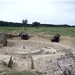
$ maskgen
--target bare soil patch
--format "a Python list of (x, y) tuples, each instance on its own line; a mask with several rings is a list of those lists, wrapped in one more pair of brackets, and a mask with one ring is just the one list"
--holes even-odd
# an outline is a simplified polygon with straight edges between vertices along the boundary
[[(11, 58), (11, 54), (14, 58), (16, 56), (12, 55), (17, 52), (22, 53), (26, 52), (30, 52), (40, 50), (43, 48), (51, 47), (52, 48), (56, 50), (57, 52), (57, 54), (47, 54), (43, 55), (39, 54), (37, 57), (37, 55), (32, 57), (35, 58), (33, 59), (40, 58), (40, 56), (44, 58), (45, 57), (49, 55), (51, 56), (49, 57), (55, 57), (63, 54), (68, 50), (66, 49), (70, 49), (73, 53), (74, 55), (75, 53), (75, 38), (67, 37), (65, 37), (61, 36), (59, 40), (59, 42), (51, 42), (50, 38), (51, 40), (51, 36), (44, 36), (46, 37), (42, 36), (44, 37), (39, 36), (38, 38), (38, 35), (36, 36), (31, 37), (29, 40), (21, 40), (23, 39), (20, 40), (18, 35), (18, 37), (14, 37), (9, 39), (7, 39), (8, 44), (7, 42), (7, 46), (3, 47), (0, 48), (0, 54), (3, 55), (7, 55), (8, 58), (7, 59), (8, 61), (9, 59), (9, 55)], [(23, 61), (24, 63), (25, 57), (23, 57), (23, 60), (20, 59), (18, 60), (22, 62)], [(1, 57), (0, 60), (1, 61), (6, 59), (4, 56), (3, 59)]]

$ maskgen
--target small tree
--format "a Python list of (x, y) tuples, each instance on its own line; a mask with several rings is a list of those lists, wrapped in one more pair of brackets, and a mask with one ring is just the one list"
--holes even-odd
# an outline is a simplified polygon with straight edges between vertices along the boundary
[(38, 22), (34, 22), (32, 23), (33, 27), (34, 27), (38, 28), (40, 25), (40, 23)]
[(26, 27), (28, 20), (26, 19), (27, 20), (22, 20), (23, 25), (26, 31)]

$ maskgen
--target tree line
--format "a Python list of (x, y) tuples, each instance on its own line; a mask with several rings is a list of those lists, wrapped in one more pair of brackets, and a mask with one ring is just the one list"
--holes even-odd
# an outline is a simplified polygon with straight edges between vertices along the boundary
[(75, 27), (75, 26), (71, 26), (66, 24), (61, 25), (49, 24), (42, 24), (39, 22), (34, 22), (31, 24), (26, 23), (29, 21), (27, 20), (22, 20), (22, 23), (16, 23), (12, 22), (0, 21), (0, 27), (25, 27), (25, 31), (26, 29), (26, 27), (37, 27), (35, 28), (42, 27)]

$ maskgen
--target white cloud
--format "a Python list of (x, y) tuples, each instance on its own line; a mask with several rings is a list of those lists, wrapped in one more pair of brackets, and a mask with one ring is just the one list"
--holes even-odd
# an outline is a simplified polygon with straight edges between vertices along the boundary
[(50, 24), (48, 23), (52, 24), (50, 23), (57, 24), (66, 24), (64, 23), (68, 24), (72, 24), (75, 25), (74, 19), (75, 21), (75, 15), (74, 17), (75, 13), (75, 8), (74, 10), (75, 6), (75, 1), (59, 1), (55, 0), (57, 1), (53, 0), (52, 1), (50, 0), (14, 0), (16, 1), (10, 0), (11, 1), (7, 0), (6, 1), (4, 0), (1, 1), (1, 0), (0, 1), (0, 20), (8, 21), (19, 22), (23, 21), (21, 20), (24, 19), (28, 19), (28, 22), (31, 23), (35, 21), (38, 21), (42, 23), (46, 23)]

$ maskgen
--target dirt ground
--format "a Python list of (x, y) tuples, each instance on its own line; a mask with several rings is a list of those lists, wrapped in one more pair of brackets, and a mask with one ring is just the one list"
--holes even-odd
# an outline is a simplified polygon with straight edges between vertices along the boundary
[[(0, 48), (0, 54), (7, 54), (5, 53), (12, 54), (14, 52), (28, 52), (36, 50), (39, 50), (44, 47), (51, 47), (58, 50), (58, 53), (65, 52), (66, 49), (70, 49), (73, 53), (75, 50), (74, 51), (75, 45), (75, 38), (67, 37), (60, 36), (62, 37), (60, 37), (60, 41), (58, 42), (51, 42), (51, 40), (49, 39), (36, 36), (32, 37), (28, 40), (23, 40), (21, 39), (20, 41), (19, 37), (8, 39), (7, 38), (8, 45), (5, 47)], [(26, 48), (23, 48), (24, 47)]]
[[(18, 52), (30, 52), (38, 50), (40, 50), (45, 47), (49, 47), (53, 48), (57, 50), (57, 54), (60, 55), (63, 53), (65, 53), (67, 49), (70, 49), (73, 53), (74, 55), (75, 53), (75, 38), (70, 37), (66, 37), (62, 36), (60, 37), (60, 41), (58, 42), (51, 42), (50, 37), (49, 39), (47, 38), (42, 37), (44, 38), (36, 36), (35, 36), (33, 37), (32, 37), (28, 40), (23, 40), (21, 39), (20, 41), (19, 37), (8, 39), (7, 38), (7, 43), (8, 43), (6, 47), (1, 47), (0, 50), (0, 54), (3, 55), (13, 55), (13, 53)], [(52, 56), (57, 56), (53, 54), (52, 54)], [(1, 57), (0, 59), (1, 61)]]

